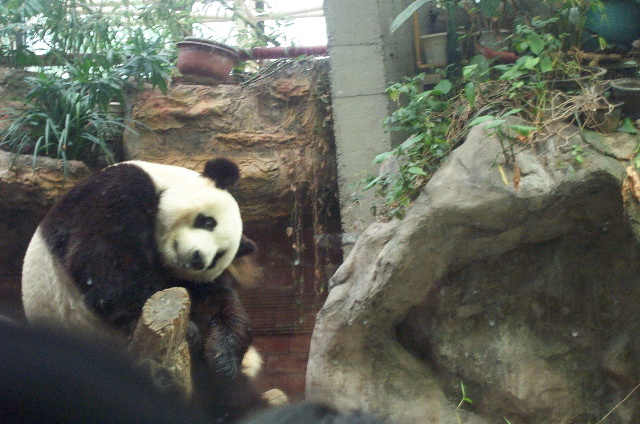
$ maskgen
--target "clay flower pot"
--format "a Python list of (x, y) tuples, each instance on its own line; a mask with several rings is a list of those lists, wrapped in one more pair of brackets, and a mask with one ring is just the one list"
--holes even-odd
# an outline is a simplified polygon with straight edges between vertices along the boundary
[(192, 38), (186, 38), (184, 41), (177, 43), (178, 49), (178, 55), (177, 66), (179, 71), (184, 75), (194, 75), (213, 78), (220, 80), (226, 80), (229, 76), (234, 65), (238, 62), (239, 58), (237, 51), (233, 48), (224, 44), (202, 39)]

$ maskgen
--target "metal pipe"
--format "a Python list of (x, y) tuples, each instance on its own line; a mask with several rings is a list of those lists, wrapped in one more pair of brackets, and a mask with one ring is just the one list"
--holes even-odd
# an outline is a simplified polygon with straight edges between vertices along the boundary
[(289, 58), (295, 58), (301, 56), (328, 56), (327, 45), (321, 45), (319, 46), (300, 46), (284, 47), (280, 46), (276, 47), (264, 47), (254, 48), (249, 51), (245, 50), (240, 50), (239, 55), (241, 60), (251, 60)]

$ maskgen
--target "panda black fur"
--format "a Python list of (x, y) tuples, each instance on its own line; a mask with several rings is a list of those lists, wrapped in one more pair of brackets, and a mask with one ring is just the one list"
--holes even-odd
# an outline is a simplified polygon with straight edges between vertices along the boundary
[[(256, 249), (254, 243), (242, 235), (242, 223), (238, 205), (226, 189), (238, 181), (240, 172), (234, 163), (225, 159), (215, 159), (208, 161), (202, 174), (180, 167), (137, 161), (125, 162), (108, 167), (76, 185), (53, 206), (37, 229), (27, 250), (23, 266), (22, 291), (25, 314), (30, 322), (61, 327), (93, 336), (109, 334), (126, 337), (130, 335), (147, 299), (156, 292), (169, 287), (180, 286), (188, 289), (192, 298), (192, 320), (203, 343), (192, 342), (194, 367), (208, 366), (211, 379), (228, 384), (243, 384), (247, 377), (240, 371), (243, 358), (252, 344), (248, 318), (239, 301), (234, 285), (241, 277), (234, 275), (234, 261), (241, 261)], [(211, 382), (201, 381), (202, 386), (210, 386)], [(255, 356), (255, 351), (250, 350), (248, 357)]]

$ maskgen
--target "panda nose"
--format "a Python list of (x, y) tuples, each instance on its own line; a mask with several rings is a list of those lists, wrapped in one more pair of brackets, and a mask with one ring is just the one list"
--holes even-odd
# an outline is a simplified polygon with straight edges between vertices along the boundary
[(203, 259), (199, 251), (195, 251), (192, 256), (190, 264), (192, 268), (196, 269), (197, 270), (202, 270), (205, 268), (205, 264)]

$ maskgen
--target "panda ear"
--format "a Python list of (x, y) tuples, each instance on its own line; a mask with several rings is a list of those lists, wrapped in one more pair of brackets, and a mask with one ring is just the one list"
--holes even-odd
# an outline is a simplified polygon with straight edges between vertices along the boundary
[(216, 158), (218, 159), (213, 159), (206, 162), (204, 170), (202, 174), (206, 177), (209, 178), (215, 182), (218, 188), (225, 189), (232, 186), (237, 183), (240, 177), (240, 172), (238, 167), (235, 163), (228, 159), (222, 158)]
[(243, 234), (241, 238), (240, 245), (235, 257), (237, 258), (240, 257), (245, 256), (254, 252), (258, 249), (255, 243), (250, 239)]

